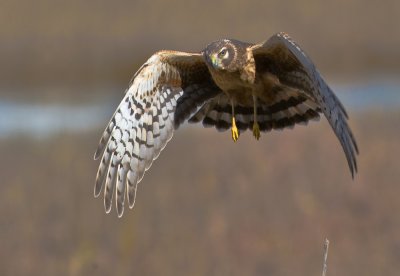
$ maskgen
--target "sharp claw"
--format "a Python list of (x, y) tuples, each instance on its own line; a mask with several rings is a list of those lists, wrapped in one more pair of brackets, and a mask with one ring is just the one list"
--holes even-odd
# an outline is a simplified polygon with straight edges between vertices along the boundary
[(260, 135), (260, 130), (259, 126), (257, 122), (254, 122), (253, 125), (253, 134), (257, 141), (258, 139), (259, 141)]
[(233, 141), (236, 142), (238, 140), (239, 136), (239, 132), (236, 125), (234, 116), (232, 119), (232, 129), (231, 127), (232, 137)]

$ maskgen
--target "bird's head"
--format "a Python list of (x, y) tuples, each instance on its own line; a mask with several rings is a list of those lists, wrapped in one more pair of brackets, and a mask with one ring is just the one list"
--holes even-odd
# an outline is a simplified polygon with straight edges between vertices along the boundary
[(223, 39), (211, 43), (207, 46), (203, 52), (205, 60), (209, 66), (216, 70), (220, 70), (235, 71), (239, 69), (240, 61), (244, 56), (246, 52), (246, 45), (239, 41), (231, 39)]

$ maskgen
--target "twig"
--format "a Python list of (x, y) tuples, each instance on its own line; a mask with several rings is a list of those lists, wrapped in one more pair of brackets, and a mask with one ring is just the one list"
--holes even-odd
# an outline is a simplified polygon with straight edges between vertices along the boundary
[(325, 239), (324, 246), (324, 254), (323, 267), (322, 276), (326, 276), (327, 268), (327, 262), (329, 246), (329, 241), (326, 237)]

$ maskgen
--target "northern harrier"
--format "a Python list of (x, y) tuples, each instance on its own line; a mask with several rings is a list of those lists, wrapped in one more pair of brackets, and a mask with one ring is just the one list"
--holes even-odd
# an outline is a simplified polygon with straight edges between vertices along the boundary
[(193, 123), (202, 121), (204, 126), (214, 126), (219, 130), (231, 129), (232, 139), (236, 142), (241, 131), (251, 129), (256, 140), (260, 139), (260, 133), (292, 126), (296, 124), (306, 124), (310, 120), (319, 119), (319, 112), (325, 115), (342, 146), (352, 175), (357, 171), (356, 157), (358, 153), (357, 144), (347, 123), (348, 116), (342, 104), (320, 75), (312, 62), (295, 42), (286, 33), (278, 33), (264, 43), (252, 44), (230, 39), (219, 40), (210, 44), (201, 53), (190, 53), (174, 51), (160, 51), (152, 55), (139, 69), (134, 76), (124, 97), (104, 132), (95, 155), (95, 160), (103, 153), (97, 174), (94, 190), (95, 197), (99, 196), (104, 184), (104, 205), (107, 213), (111, 210), (112, 198), (115, 192), (116, 207), (119, 218), (123, 213), (126, 192), (130, 209), (134, 206), (137, 186), (146, 171), (172, 137), (174, 131), (186, 120)]

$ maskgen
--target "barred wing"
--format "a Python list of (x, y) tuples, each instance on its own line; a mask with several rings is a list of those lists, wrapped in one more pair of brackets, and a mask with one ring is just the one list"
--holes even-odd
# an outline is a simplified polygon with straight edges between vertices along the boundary
[(202, 103), (220, 92), (212, 80), (201, 54), (193, 54), (169, 51), (162, 51), (153, 55), (136, 73), (123, 99), (104, 132), (95, 155), (95, 160), (103, 153), (97, 174), (94, 193), (98, 197), (104, 185), (104, 205), (107, 213), (111, 211), (112, 198), (115, 191), (117, 213), (120, 218), (124, 210), (125, 192), (127, 195), (130, 209), (134, 206), (137, 188), (137, 184), (141, 181), (145, 172), (151, 165), (171, 138), (175, 129), (197, 109)]
[(257, 72), (267, 71), (276, 75), (281, 83), (297, 89), (305, 96), (317, 103), (329, 122), (332, 128), (340, 142), (345, 153), (352, 177), (357, 170), (356, 154), (358, 154), (358, 148), (354, 137), (347, 123), (348, 116), (342, 104), (330, 88), (323, 79), (313, 63), (296, 43), (285, 33), (278, 33), (264, 43), (259, 44), (252, 46), (253, 53), (256, 64)]
[[(268, 91), (268, 93), (273, 93), (274, 97), (268, 102), (259, 101), (257, 109), (257, 121), (261, 131), (266, 132), (273, 129), (280, 130), (287, 128), (293, 128), (295, 124), (301, 124), (306, 125), (309, 120), (320, 120), (319, 112), (321, 112), (319, 105), (293, 88), (282, 85)], [(214, 127), (219, 131), (224, 131), (231, 128), (231, 120), (232, 108), (230, 99), (224, 92), (216, 97), (210, 100), (200, 108), (198, 112), (189, 119), (189, 123), (197, 123), (202, 121), (204, 127)], [(250, 105), (235, 104), (235, 111), (236, 126), (241, 131), (245, 131), (253, 128), (254, 118), (254, 107)]]

